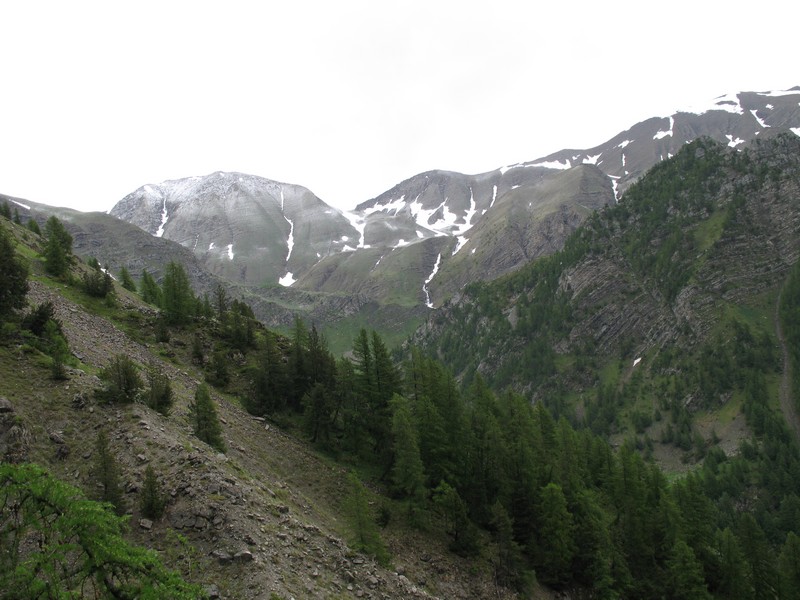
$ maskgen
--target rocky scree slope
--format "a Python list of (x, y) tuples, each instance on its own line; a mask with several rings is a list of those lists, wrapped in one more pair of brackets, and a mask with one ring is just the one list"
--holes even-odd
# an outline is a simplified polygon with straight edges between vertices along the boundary
[[(191, 434), (188, 405), (203, 376), (189, 361), (188, 342), (177, 331), (170, 343), (154, 343), (156, 311), (118, 287), (114, 320), (87, 310), (82, 303), (65, 297), (63, 286), (38, 273), (32, 279), (27, 300), (32, 306), (52, 301), (73, 354), (80, 360), (80, 368), (69, 368), (67, 382), (51, 381), (48, 368), (22, 347), (0, 346), (0, 446), (6, 454), (2, 458), (40, 463), (60, 478), (93, 493), (91, 472), (96, 432), (105, 430), (120, 468), (131, 522), (131, 537), (138, 543), (158, 550), (169, 567), (178, 569), (190, 580), (205, 585), (212, 598), (319, 598), (342, 597), (376, 598), (487, 597), (495, 588), (479, 573), (470, 573), (470, 565), (445, 551), (446, 542), (410, 538), (390, 527), (384, 534), (394, 559), (389, 570), (347, 548), (348, 527), (341, 507), (347, 492), (345, 471), (322, 460), (303, 443), (243, 411), (235, 400), (212, 391), (228, 449), (226, 454), (219, 454)], [(124, 354), (143, 367), (150, 365), (169, 377), (176, 401), (168, 418), (142, 405), (107, 405), (96, 402), (94, 392), (102, 384), (95, 374), (117, 354)], [(140, 517), (137, 499), (148, 464), (154, 468), (169, 499), (164, 518), (155, 522)]]

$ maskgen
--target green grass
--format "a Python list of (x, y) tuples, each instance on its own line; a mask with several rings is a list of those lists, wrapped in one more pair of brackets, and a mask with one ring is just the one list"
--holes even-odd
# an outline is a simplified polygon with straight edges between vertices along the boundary
[(719, 240), (723, 233), (725, 220), (727, 216), (727, 209), (718, 209), (707, 219), (699, 224), (694, 230), (694, 240), (699, 252), (703, 253), (713, 246)]

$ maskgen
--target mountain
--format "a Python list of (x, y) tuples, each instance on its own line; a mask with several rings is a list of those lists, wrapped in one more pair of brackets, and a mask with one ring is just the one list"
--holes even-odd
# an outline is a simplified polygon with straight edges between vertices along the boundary
[(561, 248), (566, 237), (592, 212), (620, 199), (625, 190), (652, 166), (677, 153), (682, 146), (702, 135), (740, 150), (756, 140), (791, 131), (800, 134), (800, 87), (785, 91), (736, 93), (720, 97), (706, 106), (680, 110), (667, 117), (655, 117), (639, 123), (598, 146), (584, 150), (565, 149), (535, 160), (511, 165), (475, 176), (445, 171), (430, 171), (410, 178), (346, 213), (333, 209), (305, 188), (238, 173), (223, 173), (146, 185), (117, 203), (111, 214), (190, 249), (215, 274), (251, 287), (291, 285), (292, 289), (358, 297), (360, 304), (415, 310), (438, 306), (472, 280), (490, 280)]
[(146, 185), (126, 196), (112, 208), (109, 214), (136, 225), (154, 236), (172, 240), (191, 250), (210, 271), (232, 281), (250, 286), (290, 285), (298, 274), (305, 272), (322, 257), (346, 247), (359, 234), (341, 213), (325, 204), (306, 188), (239, 173), (216, 172), (210, 175)]
[[(729, 375), (753, 367), (741, 353), (755, 352), (758, 347), (774, 358), (780, 346), (777, 311), (781, 290), (800, 253), (800, 137), (789, 133), (755, 141), (743, 152), (705, 138), (686, 145), (674, 157), (657, 165), (628, 189), (621, 203), (594, 214), (567, 239), (564, 249), (495, 281), (472, 284), (433, 314), (413, 338), (413, 343), (446, 363), (465, 383), (479, 376), (497, 389), (511, 387), (548, 403), (559, 413), (604, 432), (627, 430), (634, 411), (666, 410), (674, 400), (677, 410), (695, 412), (724, 410), (738, 393)], [(598, 417), (598, 404), (612, 396), (613, 411)], [(773, 374), (779, 363), (773, 358), (762, 368)]]

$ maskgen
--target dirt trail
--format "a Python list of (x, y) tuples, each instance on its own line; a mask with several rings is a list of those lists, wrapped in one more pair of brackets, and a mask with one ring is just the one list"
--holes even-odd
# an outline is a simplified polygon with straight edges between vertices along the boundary
[(792, 397), (791, 374), (791, 363), (786, 341), (784, 337), (780, 320), (780, 314), (779, 310), (782, 297), (782, 290), (776, 301), (774, 314), (776, 334), (780, 345), (783, 359), (783, 365), (782, 374), (779, 391), (780, 405), (785, 418), (790, 427), (794, 432), (797, 440), (800, 441), (800, 418), (796, 407)]

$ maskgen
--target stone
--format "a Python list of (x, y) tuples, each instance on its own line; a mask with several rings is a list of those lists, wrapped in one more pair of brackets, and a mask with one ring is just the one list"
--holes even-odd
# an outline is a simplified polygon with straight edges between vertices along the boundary
[(8, 399), (4, 397), (0, 397), (0, 413), (13, 413), (14, 411), (13, 405), (11, 403)]
[(143, 529), (148, 531), (152, 529), (153, 523), (151, 520), (145, 518), (141, 518), (139, 522), (139, 526)]
[(226, 552), (221, 550), (214, 550), (211, 554), (212, 557), (216, 559), (221, 565), (225, 565), (231, 563), (233, 559), (233, 556)]
[(253, 561), (253, 553), (248, 550), (243, 550), (236, 553), (233, 557), (235, 561), (240, 562), (249, 562)]
[(210, 600), (220, 600), (220, 594), (219, 590), (217, 586), (213, 584), (208, 585), (204, 586), (204, 590), (206, 597)]

